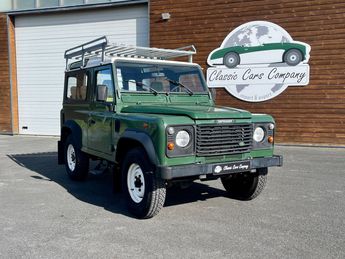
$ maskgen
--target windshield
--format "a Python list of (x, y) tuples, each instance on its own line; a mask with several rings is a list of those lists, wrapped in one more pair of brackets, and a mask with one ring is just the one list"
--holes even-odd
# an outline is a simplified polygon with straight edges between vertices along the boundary
[(150, 92), (154, 94), (157, 93), (182, 93), (186, 94), (201, 93), (207, 93), (207, 89), (200, 70), (197, 66), (187, 66), (164, 64), (140, 63), (127, 62), (123, 61), (118, 61), (116, 64), (117, 81), (121, 92)]

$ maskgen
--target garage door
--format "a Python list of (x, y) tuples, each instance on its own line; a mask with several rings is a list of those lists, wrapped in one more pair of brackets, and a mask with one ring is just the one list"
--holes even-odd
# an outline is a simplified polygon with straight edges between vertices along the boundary
[(60, 120), (59, 116), (62, 103), (65, 62), (63, 56), (66, 49), (101, 36), (106, 35), (111, 42), (122, 43), (141, 46), (148, 46), (148, 11), (146, 6), (130, 6), (132, 7), (111, 8), (99, 10), (38, 15), (18, 16), (15, 21), (16, 27), (17, 72), (18, 86), (19, 126), (19, 134), (55, 135), (59, 135)]

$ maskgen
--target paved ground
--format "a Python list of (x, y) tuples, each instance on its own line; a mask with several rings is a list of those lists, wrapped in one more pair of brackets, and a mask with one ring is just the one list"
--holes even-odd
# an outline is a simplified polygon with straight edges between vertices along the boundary
[(0, 136), (0, 258), (7, 258), (92, 258), (263, 258), (345, 258), (345, 149), (286, 147), (277, 147), (276, 153), (284, 155), (285, 163), (284, 167), (271, 169), (267, 187), (258, 199), (248, 202), (242, 202), (226, 198), (225, 193), (218, 181), (203, 183), (197, 182), (189, 190), (169, 190), (165, 207), (158, 216), (149, 220), (136, 220), (127, 213), (121, 194), (113, 194), (109, 175), (91, 176), (87, 182), (77, 183), (70, 181), (65, 174), (64, 167), (57, 165), (56, 152), (56, 138), (22, 137)]

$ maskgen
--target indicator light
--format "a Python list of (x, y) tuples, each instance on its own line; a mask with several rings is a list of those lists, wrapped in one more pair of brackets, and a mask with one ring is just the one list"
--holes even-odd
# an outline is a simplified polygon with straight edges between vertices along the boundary
[(168, 151), (169, 150), (173, 150), (174, 148), (174, 143), (170, 142), (167, 144)]

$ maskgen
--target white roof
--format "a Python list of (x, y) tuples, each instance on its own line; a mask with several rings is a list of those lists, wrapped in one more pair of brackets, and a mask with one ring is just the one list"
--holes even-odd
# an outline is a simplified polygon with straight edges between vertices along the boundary
[(115, 62), (119, 60), (120, 61), (137, 62), (146, 63), (165, 64), (191, 66), (196, 66), (200, 67), (200, 65), (196, 63), (190, 62), (176, 61), (168, 60), (150, 59), (136, 58), (116, 57), (112, 58), (108, 58), (106, 57), (104, 62), (103, 63), (100, 57), (93, 57), (88, 60), (85, 67), (93, 67), (98, 66), (101, 64), (110, 64)]

